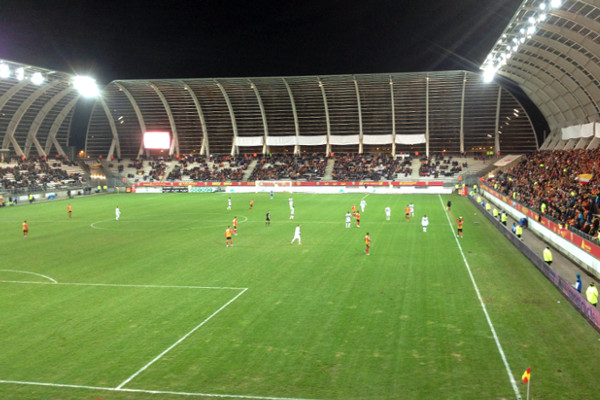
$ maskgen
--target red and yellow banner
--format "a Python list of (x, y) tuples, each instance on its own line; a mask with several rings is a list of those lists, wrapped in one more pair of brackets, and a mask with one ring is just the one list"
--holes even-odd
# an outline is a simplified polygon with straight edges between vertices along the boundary
[[(445, 184), (440, 181), (421, 181), (417, 182), (393, 181), (356, 181), (334, 182), (323, 182), (294, 181), (290, 182), (292, 186), (391, 186), (442, 186)], [(134, 186), (145, 187), (185, 186), (255, 186), (255, 182), (245, 182), (227, 181), (225, 182), (140, 182)]]

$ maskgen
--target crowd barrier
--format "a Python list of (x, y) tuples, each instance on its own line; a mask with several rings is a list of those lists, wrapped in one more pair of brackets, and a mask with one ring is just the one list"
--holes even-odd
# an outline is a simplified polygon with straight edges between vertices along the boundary
[[(511, 231), (489, 213), (485, 211), (484, 207), (476, 202), (477, 201), (472, 197), (469, 198), (475, 205), (502, 234), (530, 260), (533, 264), (559, 291), (588, 322), (600, 333), (600, 311), (594, 307), (586, 300), (585, 295), (580, 293), (572, 286), (570, 282), (562, 277), (545, 263), (541, 256), (535, 252), (522, 241), (517, 238)], [(505, 203), (503, 210), (510, 214), (509, 204)], [(487, 187), (482, 188), (488, 193), (495, 192)], [(536, 223), (528, 222), (528, 230)], [(531, 218), (535, 218), (532, 213), (526, 214)]]
[(562, 227), (535, 211), (515, 201), (508, 196), (501, 194), (484, 184), (481, 183), (482, 195), (491, 202), (495, 204), (516, 220), (523, 218), (528, 218), (528, 229), (533, 231), (545, 241), (561, 251), (568, 258), (594, 276), (600, 279), (600, 245), (584, 238), (571, 231)]

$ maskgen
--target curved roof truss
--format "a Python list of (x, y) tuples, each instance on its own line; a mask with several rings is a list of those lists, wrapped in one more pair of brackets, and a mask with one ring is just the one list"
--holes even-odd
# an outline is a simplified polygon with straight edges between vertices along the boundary
[(551, 132), (555, 132), (568, 126), (600, 121), (600, 0), (524, 0), (482, 65), (482, 69), (494, 72), (515, 81), (538, 107), (548, 122)]

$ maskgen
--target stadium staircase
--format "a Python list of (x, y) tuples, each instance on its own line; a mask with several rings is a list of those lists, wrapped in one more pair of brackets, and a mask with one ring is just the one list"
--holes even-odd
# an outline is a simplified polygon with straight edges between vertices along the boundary
[(243, 181), (248, 181), (252, 173), (258, 162), (257, 160), (252, 160), (244, 173), (242, 180)]
[(327, 163), (322, 181), (332, 181), (332, 174), (334, 167), (335, 163), (335, 159), (333, 158), (329, 158), (327, 162)]
[(166, 181), (166, 179), (169, 175), (174, 169), (175, 167), (179, 165), (179, 161), (178, 160), (176, 161), (168, 162), (167, 165), (167, 167), (162, 175), (160, 180), (161, 182)]

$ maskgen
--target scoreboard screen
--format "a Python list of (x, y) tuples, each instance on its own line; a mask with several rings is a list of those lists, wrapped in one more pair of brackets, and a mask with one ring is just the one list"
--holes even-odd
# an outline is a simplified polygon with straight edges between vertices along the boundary
[(170, 133), (165, 131), (148, 131), (144, 133), (144, 149), (169, 149), (171, 142)]

